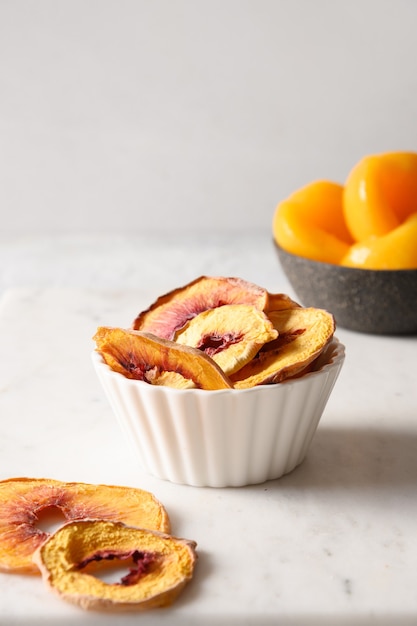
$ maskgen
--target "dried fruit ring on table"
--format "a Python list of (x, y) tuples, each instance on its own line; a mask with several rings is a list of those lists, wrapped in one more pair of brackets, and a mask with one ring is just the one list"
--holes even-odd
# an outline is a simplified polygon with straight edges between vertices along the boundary
[[(82, 520), (68, 523), (56, 532), (36, 551), (34, 558), (47, 585), (63, 599), (87, 609), (109, 610), (141, 610), (170, 605), (192, 577), (196, 560), (196, 543), (190, 540), (182, 539), (159, 532), (130, 527), (121, 523), (101, 520)], [(131, 571), (118, 582), (109, 584), (93, 574), (97, 573), (97, 567), (109, 560), (128, 564)]]
[(54, 508), (60, 511), (64, 520), (70, 520), (86, 518), (96, 518), (119, 521), (132, 525), (165, 532), (169, 532), (170, 524), (167, 512), (160, 502), (150, 493), (140, 489), (107, 485), (97, 485), (73, 482), (69, 483), (48, 479), (14, 478), (0, 482), (0, 568), (9, 572), (40, 573), (32, 560), (33, 553), (47, 538), (50, 534), (37, 527), (38, 515), (49, 508)]

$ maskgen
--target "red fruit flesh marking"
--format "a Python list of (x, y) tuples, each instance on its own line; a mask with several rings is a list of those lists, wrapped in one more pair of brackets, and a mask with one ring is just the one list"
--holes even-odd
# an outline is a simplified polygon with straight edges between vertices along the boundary
[(144, 380), (147, 369), (150, 369), (149, 365), (147, 365), (143, 362), (138, 360), (135, 354), (130, 351), (126, 358), (123, 354), (119, 360), (121, 366), (132, 375), (132, 377), (138, 380)]
[(242, 334), (232, 333), (226, 333), (224, 334), (209, 334), (202, 336), (197, 346), (196, 347), (204, 352), (211, 357), (227, 348), (231, 345), (238, 343), (242, 340)]
[(125, 561), (130, 560), (132, 566), (127, 574), (121, 578), (119, 582), (112, 584), (127, 586), (136, 584), (142, 576), (146, 574), (158, 559), (158, 555), (151, 552), (145, 552), (138, 550), (133, 550), (126, 552), (120, 552), (112, 550), (101, 550), (92, 554), (79, 563), (74, 565), (74, 569), (79, 570), (85, 569), (89, 566), (89, 573), (95, 574), (91, 565), (99, 563), (103, 561), (111, 561), (118, 568), (120, 565), (119, 561)]
[(207, 303), (203, 298), (201, 301), (195, 300), (191, 303), (187, 302), (175, 304), (171, 315), (170, 311), (166, 311), (166, 317), (172, 317), (173, 321), (172, 326), (167, 333), (166, 326), (166, 318), (161, 322), (156, 321), (155, 325), (155, 329), (150, 329), (156, 334), (164, 338), (172, 340), (174, 339), (176, 332), (183, 328), (186, 323), (209, 308), (215, 308), (216, 306), (220, 306), (220, 302), (213, 301), (209, 307)]

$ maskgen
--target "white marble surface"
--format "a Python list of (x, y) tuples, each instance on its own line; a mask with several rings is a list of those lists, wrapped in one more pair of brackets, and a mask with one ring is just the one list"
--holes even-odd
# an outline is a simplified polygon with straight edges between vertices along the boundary
[(417, 390), (416, 379), (417, 339), (362, 335), (339, 329), (338, 335), (346, 345), (347, 359), (305, 462), (291, 474), (279, 480), (243, 489), (204, 489), (174, 485), (142, 474), (126, 446), (90, 363), (91, 337), (99, 323), (125, 325), (164, 288), (175, 287), (201, 273), (236, 274), (275, 290), (288, 290), (268, 240), (211, 241), (169, 242), (122, 238), (113, 241), (81, 238), (53, 241), (25, 240), (3, 243), (0, 249), (2, 298), (0, 306), (0, 479), (21, 475), (139, 486), (153, 491), (168, 508), (174, 533), (197, 540), (200, 556), (195, 578), (173, 607), (142, 615), (112, 616), (83, 612), (48, 593), (39, 578), (0, 574), (0, 625), (5, 626), (35, 626), (85, 624), (122, 625), (143, 622), (149, 625), (270, 625), (317, 626), (370, 624), (406, 625), (417, 624), (415, 565), (417, 561)]
[(288, 289), (288, 285), (279, 271), (269, 229), (265, 231), (238, 235), (173, 235), (159, 236), (146, 234), (125, 236), (117, 234), (113, 236), (70, 235), (66, 236), (36, 237), (25, 236), (6, 238), (0, 234), (0, 294), (6, 289), (20, 286), (49, 287), (69, 287), (95, 289), (140, 289), (149, 287), (157, 295), (187, 282), (202, 274), (242, 276), (272, 290)]

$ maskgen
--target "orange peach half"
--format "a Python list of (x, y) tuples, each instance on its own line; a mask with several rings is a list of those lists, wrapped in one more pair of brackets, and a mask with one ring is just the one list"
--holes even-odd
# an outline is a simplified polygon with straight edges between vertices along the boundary
[(367, 156), (360, 160), (347, 177), (344, 189), (344, 216), (348, 227), (355, 241), (359, 242), (367, 240), (371, 237), (381, 237), (396, 229), (413, 213), (417, 212), (417, 153), (409, 152), (393, 152)]
[(337, 264), (345, 255), (353, 241), (344, 221), (343, 210), (343, 186), (327, 181), (315, 181), (292, 194), (285, 200), (278, 204), (273, 217), (273, 232), (276, 243), (288, 252), (304, 257), (324, 262)]
[(417, 269), (417, 211), (396, 228), (381, 237), (369, 237), (365, 240), (357, 243), (352, 246), (341, 262), (342, 265), (366, 269), (382, 270)]

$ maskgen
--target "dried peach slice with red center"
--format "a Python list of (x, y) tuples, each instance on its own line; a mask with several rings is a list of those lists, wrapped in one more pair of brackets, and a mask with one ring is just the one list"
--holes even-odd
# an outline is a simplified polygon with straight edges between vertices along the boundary
[[(68, 523), (52, 535), (35, 553), (34, 559), (40, 569), (46, 585), (63, 599), (87, 609), (108, 610), (141, 610), (170, 605), (185, 586), (192, 578), (197, 558), (195, 542), (154, 531), (131, 527), (117, 522), (98, 520), (83, 520)], [(133, 558), (133, 569), (118, 582), (110, 584), (93, 575), (90, 564), (109, 559), (123, 559)]]
[[(159, 338), (150, 333), (109, 327), (99, 327), (94, 337), (98, 351), (111, 369), (122, 374), (128, 378), (141, 380), (151, 384), (158, 384), (158, 379), (167, 372), (171, 372), (180, 375), (182, 379), (191, 380), (197, 388), (209, 390), (230, 388), (231, 384), (229, 378), (213, 360), (198, 349)], [(170, 379), (171, 386), (177, 386)]]
[(230, 377), (236, 389), (246, 388), (262, 384), (278, 383), (286, 379), (297, 375), (316, 359), (332, 338), (335, 328), (334, 318), (329, 312), (320, 309), (295, 307), (291, 309), (276, 311), (272, 311), (267, 314), (279, 334), (277, 339), (265, 345), (259, 352), (256, 357), (240, 370)]
[(202, 312), (187, 323), (175, 336), (175, 342), (195, 347), (212, 357), (225, 373), (229, 375), (242, 367), (252, 359), (264, 344), (276, 338), (278, 334), (272, 323), (264, 313), (252, 305), (225, 305)]
[(95, 485), (83, 483), (69, 483), (47, 479), (16, 478), (0, 481), (0, 569), (12, 572), (39, 573), (32, 561), (33, 552), (50, 535), (37, 526), (39, 515), (51, 506), (60, 510), (65, 520), (81, 519), (88, 517), (121, 521), (129, 524), (166, 532), (170, 531), (170, 522), (166, 511), (160, 502), (149, 492), (133, 488), (108, 485)]
[(266, 290), (254, 284), (239, 278), (229, 277), (211, 277), (203, 276), (182, 287), (174, 290), (160, 297), (146, 310), (140, 313), (132, 324), (132, 329), (150, 332), (162, 338), (172, 340), (176, 332), (184, 326), (188, 321), (204, 311), (228, 304), (250, 304), (261, 310), (265, 310), (268, 299), (268, 294)]

